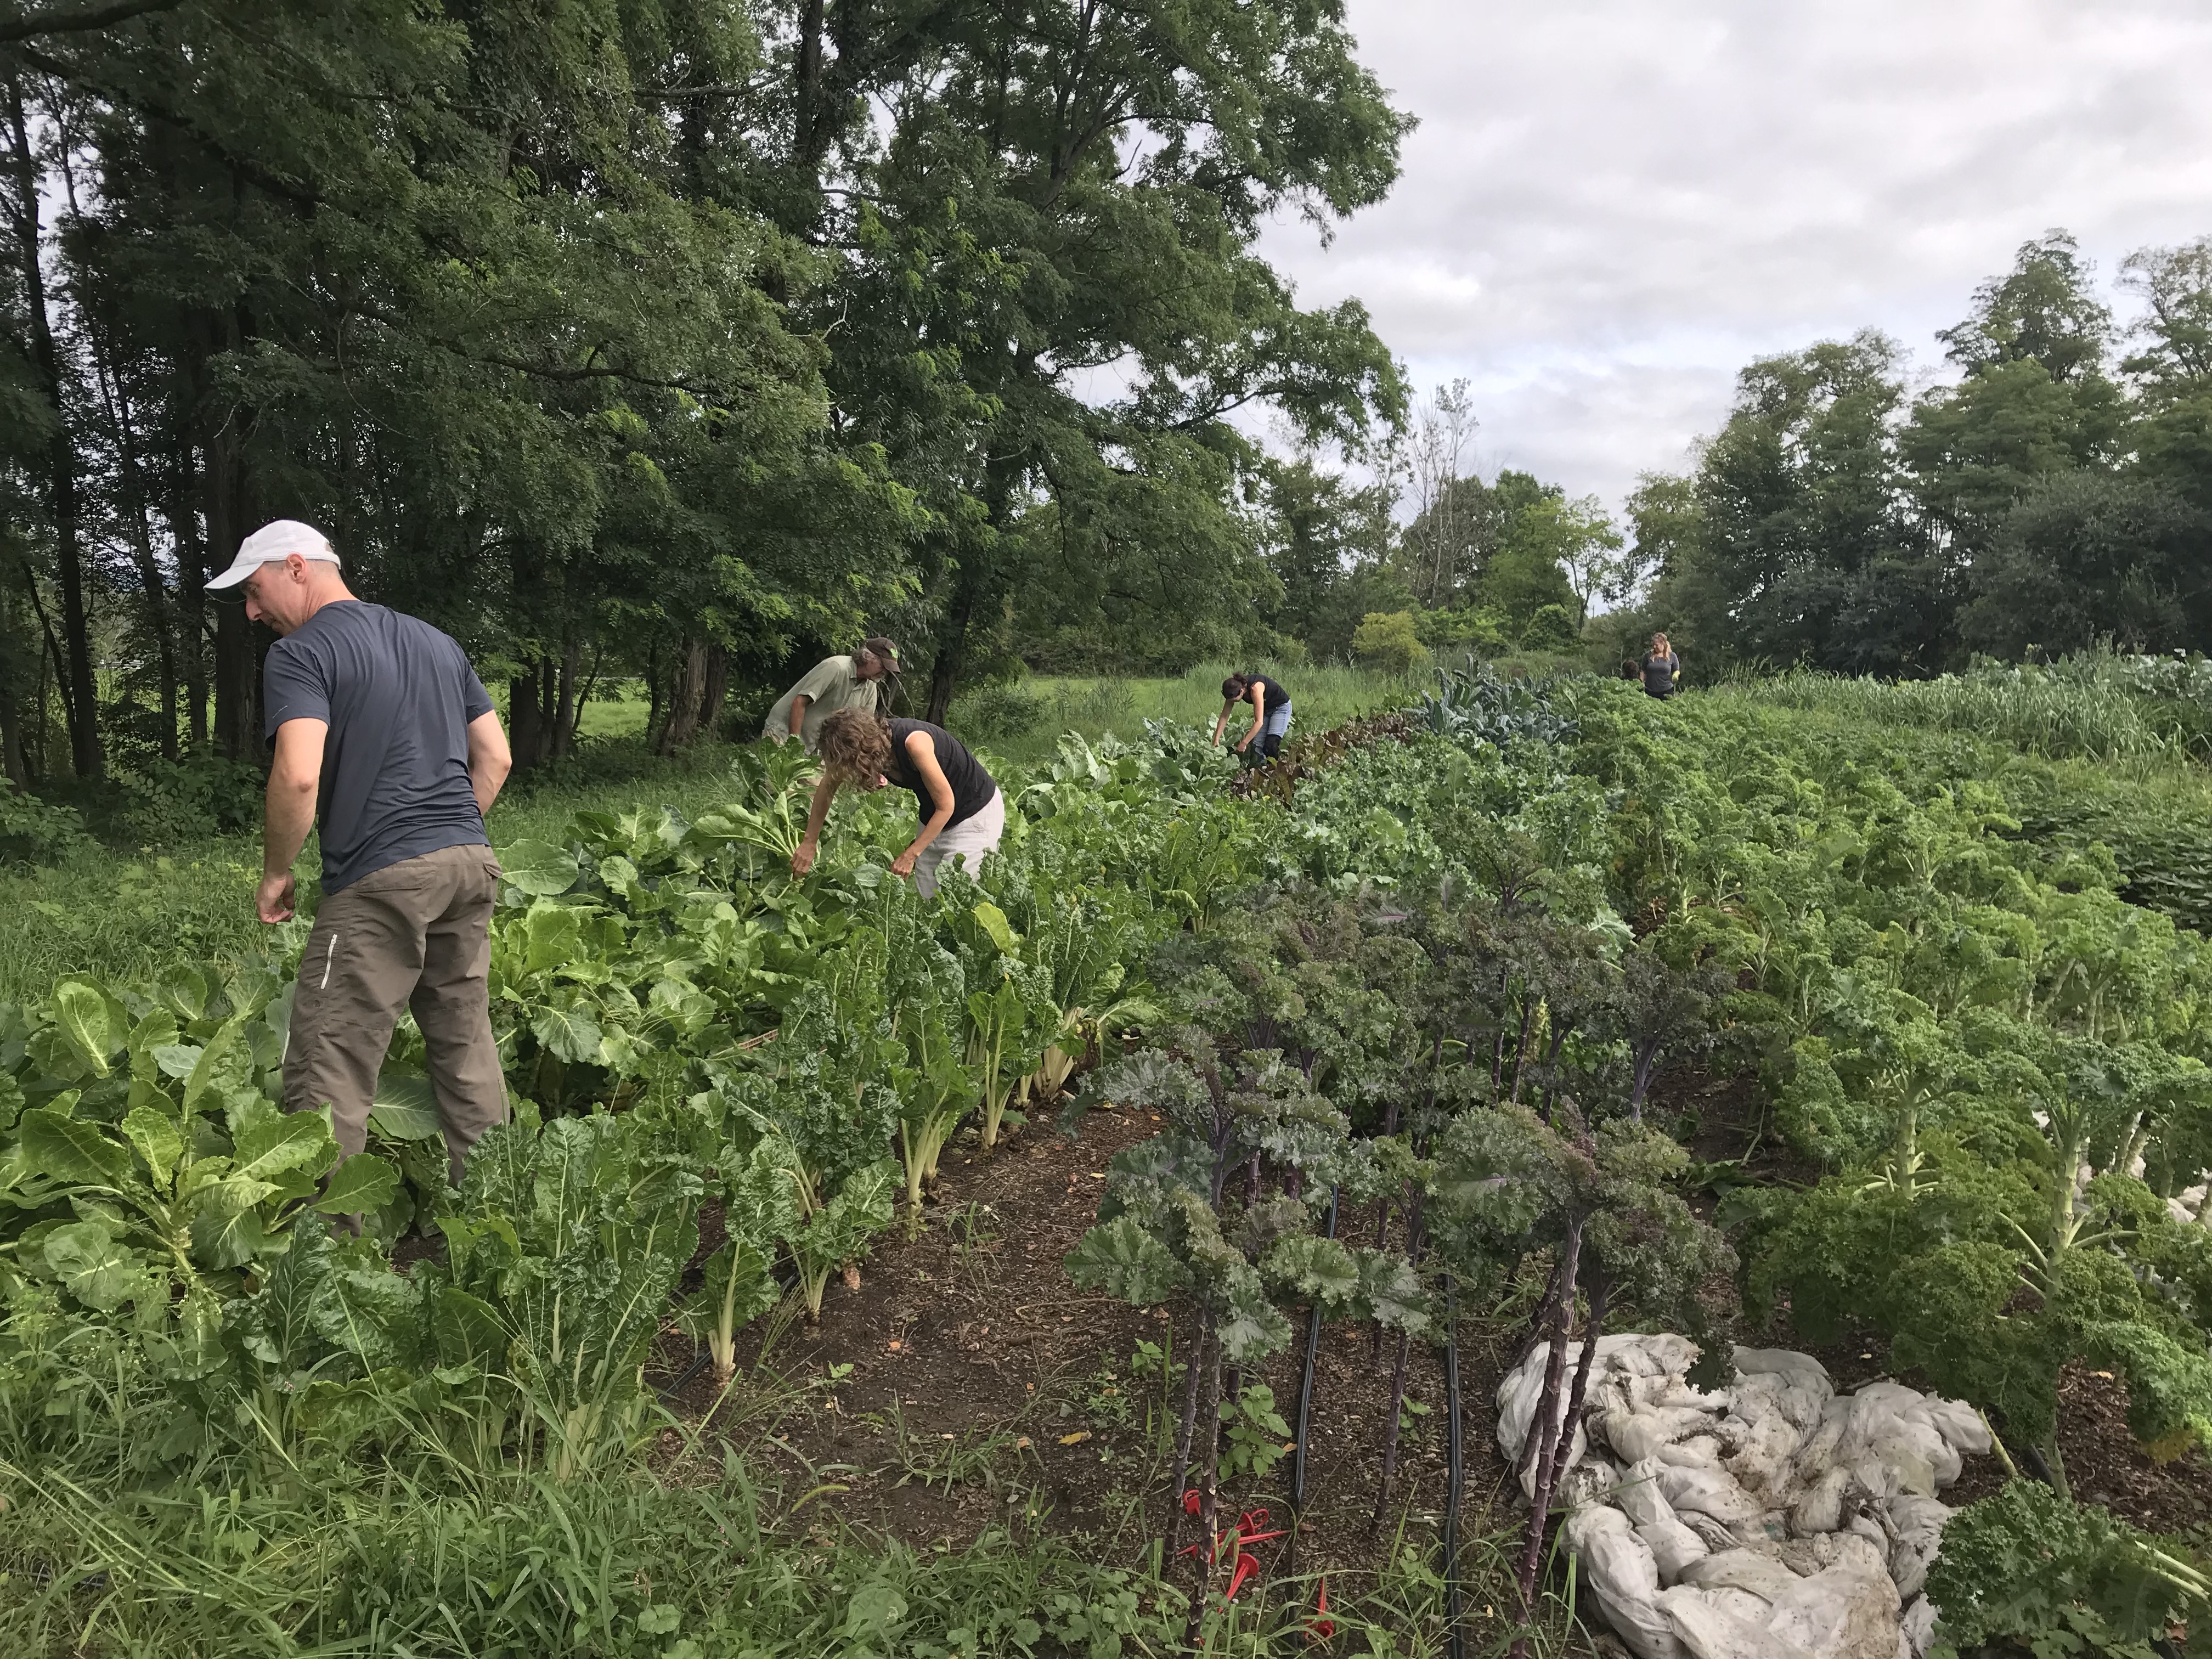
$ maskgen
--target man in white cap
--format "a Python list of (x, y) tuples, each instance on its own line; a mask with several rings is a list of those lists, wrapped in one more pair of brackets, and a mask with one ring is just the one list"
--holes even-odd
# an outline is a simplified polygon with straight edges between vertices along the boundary
[(281, 635), (264, 663), (264, 734), (274, 742), (258, 914), (268, 924), (289, 920), (295, 904), (295, 865), (312, 825), (320, 823), (323, 896), (296, 979), (284, 1071), (285, 1109), (332, 1108), (333, 1132), (346, 1155), (362, 1151), (377, 1080), (400, 1009), (411, 1008), (422, 1036), (455, 1184), (470, 1146), (506, 1115), (505, 1085), (488, 1012), (489, 925), (501, 870), (489, 848), (483, 821), (512, 765), (507, 741), (490, 700), (458, 642), (427, 623), (356, 599), (326, 538), (306, 523), (280, 519), (246, 537), (232, 565), (210, 588), (242, 587), (248, 615)]

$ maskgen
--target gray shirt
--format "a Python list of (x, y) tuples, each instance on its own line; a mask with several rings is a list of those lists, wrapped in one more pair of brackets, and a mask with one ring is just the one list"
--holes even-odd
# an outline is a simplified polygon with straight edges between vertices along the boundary
[(328, 723), (317, 806), (325, 892), (333, 892), (389, 866), (453, 845), (489, 845), (470, 781), (466, 727), (494, 706), (458, 642), (430, 624), (379, 605), (343, 600), (320, 608), (301, 627), (271, 647), (264, 666), (264, 735), (272, 741), (284, 721), (307, 717)]

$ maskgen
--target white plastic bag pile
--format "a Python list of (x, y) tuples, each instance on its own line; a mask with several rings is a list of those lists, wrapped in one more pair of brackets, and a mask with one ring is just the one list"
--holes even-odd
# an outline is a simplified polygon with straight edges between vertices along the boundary
[[(1804, 1353), (1735, 1347), (1735, 1383), (1708, 1393), (1686, 1379), (1699, 1350), (1681, 1335), (1621, 1334), (1599, 1339), (1584, 1421), (1568, 1447), (1553, 1503), (1573, 1507), (1564, 1532), (1606, 1620), (1640, 1659), (1918, 1659), (1931, 1640), (1936, 1613), (1921, 1590), (1950, 1510), (1934, 1495), (1958, 1478), (1963, 1456), (1992, 1449), (1987, 1427), (1973, 1408), (1884, 1381), (1839, 1397), (1820, 1363)], [(1540, 1345), (1498, 1388), (1498, 1443), (1515, 1467), (1536, 1412), (1549, 1348)], [(1563, 1420), (1581, 1345), (1570, 1343), (1559, 1411)], [(1533, 1495), (1534, 1462), (1521, 1476), (1524, 1494)]]

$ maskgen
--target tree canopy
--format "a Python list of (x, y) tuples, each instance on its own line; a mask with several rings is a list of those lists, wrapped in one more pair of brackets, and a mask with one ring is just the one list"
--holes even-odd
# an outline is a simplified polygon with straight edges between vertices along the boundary
[(256, 523), (295, 515), (331, 533), (356, 591), (447, 627), (506, 688), (519, 756), (526, 764), (562, 753), (595, 678), (643, 676), (663, 745), (687, 742), (740, 685), (878, 629), (899, 637), (932, 712), (1030, 640), (1115, 663), (1176, 665), (1265, 630), (1267, 459), (1236, 417), (1262, 408), (1306, 442), (1354, 445), (1401, 416), (1399, 375), (1356, 301), (1310, 310), (1254, 250), (1261, 226), (1285, 209), (1326, 226), (1389, 191), (1403, 130), (1330, 0), (959, 7), (906, 0), (181, 1), (28, 15), (4, 38), (8, 282), (0, 295), (0, 475), (11, 528), (0, 577), (0, 734), (15, 781), (77, 778), (198, 751), (257, 758), (259, 631), (204, 587)]
[(1642, 559), (1662, 572), (1646, 611), (1708, 662), (1801, 663), (1839, 672), (1921, 676), (1961, 665), (1970, 653), (2057, 655), (2103, 641), (2140, 652), (2212, 648), (2212, 240), (2133, 254), (2122, 264), (2121, 284), (2144, 301), (2143, 316), (2123, 334), (2071, 236), (2057, 230), (2021, 246), (2012, 270), (1978, 288), (1966, 318), (1938, 335), (1958, 378), (1909, 396), (1906, 355), (1895, 342), (1873, 331), (1753, 363), (1741, 373), (1731, 415), (1684, 477), (1648, 477), (1630, 508)]

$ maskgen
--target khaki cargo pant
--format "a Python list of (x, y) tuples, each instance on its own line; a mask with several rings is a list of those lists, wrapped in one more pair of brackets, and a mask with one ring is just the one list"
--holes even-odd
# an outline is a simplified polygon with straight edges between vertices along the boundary
[(428, 1076), (440, 1111), (453, 1182), (459, 1186), (466, 1153), (489, 1128), (507, 1120), (505, 1084), (488, 1012), (489, 928), (501, 869), (489, 846), (447, 848), (380, 869), (323, 899), (299, 969), (284, 1066), (284, 1109), (311, 1110), (330, 1103), (335, 1136), (346, 1157), (362, 1151), (380, 1069), (402, 1006), (411, 1010), (425, 1040)]

